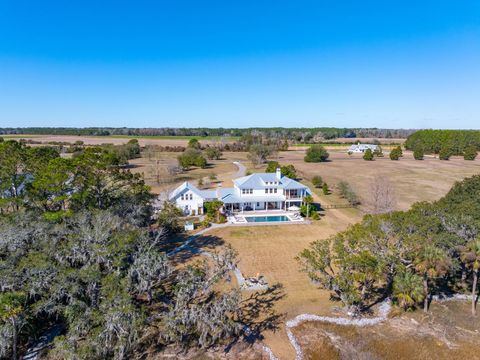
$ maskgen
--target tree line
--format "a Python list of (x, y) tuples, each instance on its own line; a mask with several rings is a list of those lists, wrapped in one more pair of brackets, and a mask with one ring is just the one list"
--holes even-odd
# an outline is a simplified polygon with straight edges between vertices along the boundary
[(291, 141), (303, 143), (313, 143), (342, 137), (349, 138), (362, 137), (385, 138), (405, 138), (415, 131), (410, 129), (389, 129), (367, 128), (338, 128), (328, 127), (294, 128), (271, 127), (261, 128), (123, 128), (101, 127), (77, 128), (55, 127), (27, 127), (25, 128), (0, 128), (0, 134), (62, 135), (91, 136), (107, 136), (111, 135), (130, 136), (187, 136), (204, 137), (208, 136), (223, 137), (238, 137), (250, 134), (253, 135), (262, 135), (269, 138), (285, 138)]
[(465, 152), (470, 153), (480, 151), (480, 131), (476, 130), (420, 130), (410, 135), (405, 142), (405, 148), (409, 150), (415, 151), (419, 149), (425, 153), (430, 154), (445, 154), (445, 156), (456, 155), (464, 155)]
[(152, 196), (142, 177), (119, 165), (121, 161), (116, 153), (102, 148), (89, 147), (70, 158), (60, 157), (58, 149), (51, 147), (29, 147), (17, 141), (0, 142), (0, 295), (0, 358), (19, 358), (42, 335), (56, 335), (45, 356), (52, 359), (123, 359), (140, 358), (148, 348), (158, 351), (170, 345), (205, 348), (226, 343), (240, 334), (245, 325), (242, 313), (242, 300), (238, 291), (227, 285), (236, 254), (228, 247), (221, 253), (217, 253), (208, 261), (189, 262), (178, 268), (166, 254), (171, 247), (168, 234), (178, 224), (176, 212), (168, 209), (155, 220), (152, 216)]
[(403, 309), (413, 309), (420, 304), (426, 312), (433, 295), (448, 295), (458, 292), (471, 294), (472, 314), (475, 315), (480, 261), (480, 176), (477, 175), (455, 184), (446, 196), (438, 201), (430, 203), (424, 202), (415, 204), (410, 211), (400, 211), (384, 214), (364, 216), (363, 221), (325, 240), (315, 241), (297, 257), (302, 269), (321, 288), (327, 290), (351, 312), (360, 313), (367, 310), (374, 304), (386, 298), (391, 298)]

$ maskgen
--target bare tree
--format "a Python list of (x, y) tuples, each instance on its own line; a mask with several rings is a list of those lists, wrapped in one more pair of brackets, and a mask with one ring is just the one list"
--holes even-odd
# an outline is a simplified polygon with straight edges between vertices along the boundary
[(374, 180), (371, 184), (370, 189), (370, 198), (369, 203), (372, 213), (375, 214), (387, 213), (395, 210), (397, 203), (394, 187), (393, 185), (387, 177), (378, 174), (374, 176)]

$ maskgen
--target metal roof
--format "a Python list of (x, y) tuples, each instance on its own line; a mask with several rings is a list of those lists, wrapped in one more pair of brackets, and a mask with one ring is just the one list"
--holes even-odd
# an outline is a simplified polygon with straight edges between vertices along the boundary
[[(302, 184), (297, 181), (284, 176), (279, 179), (275, 173), (255, 173), (248, 176), (242, 177), (238, 179), (234, 180), (234, 182), (239, 188), (243, 189), (247, 188), (256, 189), (263, 189), (267, 187), (275, 186), (282, 189), (303, 189), (308, 188)], [(276, 184), (269, 184), (271, 183), (278, 183)]]

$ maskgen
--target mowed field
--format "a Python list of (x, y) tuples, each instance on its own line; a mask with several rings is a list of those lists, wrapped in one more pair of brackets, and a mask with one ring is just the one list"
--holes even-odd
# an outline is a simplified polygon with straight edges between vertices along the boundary
[(95, 145), (108, 144), (119, 145), (127, 143), (130, 139), (137, 139), (141, 146), (151, 145), (170, 146), (186, 146), (191, 138), (195, 138), (206, 144), (212, 144), (222, 142), (231, 142), (236, 140), (238, 138), (232, 137), (205, 137), (183, 136), (86, 136), (64, 135), (0, 135), (2, 137), (6, 139), (13, 139), (18, 140), (22, 139), (38, 141), (43, 143), (56, 142), (66, 142), (73, 143), (77, 141), (82, 141), (88, 145)]
[[(348, 155), (345, 149), (328, 149), (331, 161), (323, 163), (304, 163), (303, 158), (306, 150), (289, 151), (280, 153), (279, 163), (292, 164), (305, 178), (310, 179), (316, 175), (320, 175), (333, 189), (339, 181), (347, 181), (363, 201), (364, 205), (368, 205), (371, 184), (376, 178), (383, 177), (388, 179), (395, 190), (398, 210), (406, 210), (414, 203), (420, 201), (430, 201), (437, 200), (445, 194), (455, 182), (476, 174), (480, 174), (480, 157), (473, 161), (466, 161), (459, 157), (453, 157), (447, 161), (442, 161), (432, 156), (426, 156), (424, 161), (416, 161), (411, 152), (404, 151), (404, 155), (399, 161), (392, 161), (388, 156), (388, 151), (385, 151), (385, 157), (370, 161), (364, 161), (361, 154)], [(366, 206), (362, 208), (368, 210)]]

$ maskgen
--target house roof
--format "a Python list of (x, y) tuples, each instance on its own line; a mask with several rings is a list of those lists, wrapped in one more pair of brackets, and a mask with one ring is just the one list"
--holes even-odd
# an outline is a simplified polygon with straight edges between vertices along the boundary
[(375, 149), (379, 146), (378, 145), (372, 144), (354, 144), (350, 146), (351, 151), (352, 150), (357, 149), (369, 149), (367, 148), (373, 149), (371, 148)]
[(262, 202), (266, 202), (283, 201), (284, 197), (281, 195), (267, 195), (242, 197), (237, 195), (234, 188), (224, 188), (220, 190), (220, 200), (224, 203), (229, 204), (229, 203)]
[(279, 179), (277, 178), (276, 173), (255, 173), (250, 175), (239, 178), (234, 181), (235, 185), (242, 189), (248, 188), (255, 189), (263, 189), (271, 186), (274, 184), (266, 184), (273, 182), (280, 182), (276, 187), (284, 189), (293, 189), (308, 188), (302, 184), (297, 181), (284, 176)]
[(192, 184), (188, 182), (184, 182), (179, 186), (170, 194), (169, 199), (172, 200), (176, 199), (179, 196), (183, 193), (189, 190), (190, 190), (197, 195), (203, 198), (204, 194), (196, 187)]

